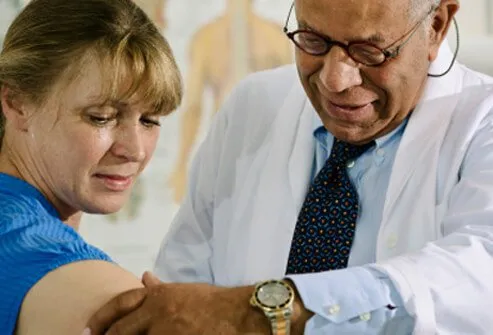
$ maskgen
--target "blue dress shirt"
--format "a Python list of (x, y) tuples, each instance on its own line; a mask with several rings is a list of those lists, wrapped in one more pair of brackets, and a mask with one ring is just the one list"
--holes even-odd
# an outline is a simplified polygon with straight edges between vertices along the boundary
[[(287, 276), (294, 282), (306, 308), (315, 313), (306, 325), (305, 333), (309, 335), (322, 334), (412, 334), (413, 320), (404, 309), (402, 300), (390, 279), (383, 273), (368, 265), (376, 261), (376, 245), (387, 189), (396, 152), (407, 122), (406, 121), (390, 133), (376, 140), (376, 145), (366, 152), (355, 161), (347, 163), (349, 175), (357, 190), (360, 202), (360, 211), (347, 269), (327, 272), (320, 274), (310, 274)], [(323, 126), (319, 117), (315, 114), (314, 123), (315, 151), (312, 177), (312, 181), (329, 156), (334, 138)]]

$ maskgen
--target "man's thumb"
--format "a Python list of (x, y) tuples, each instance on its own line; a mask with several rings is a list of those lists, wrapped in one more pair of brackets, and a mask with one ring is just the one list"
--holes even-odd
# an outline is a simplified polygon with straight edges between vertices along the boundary
[(142, 280), (142, 282), (146, 287), (153, 286), (161, 284), (161, 283), (160, 279), (151, 272), (150, 271), (146, 271), (143, 275)]

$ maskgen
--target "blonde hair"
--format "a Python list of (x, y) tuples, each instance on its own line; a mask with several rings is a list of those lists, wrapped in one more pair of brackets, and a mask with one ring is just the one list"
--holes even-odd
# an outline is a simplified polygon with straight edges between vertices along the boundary
[[(73, 78), (76, 71), (81, 71), (83, 60), (88, 53), (94, 53), (99, 56), (107, 85), (107, 100), (118, 100), (136, 93), (159, 114), (167, 114), (176, 109), (182, 100), (182, 84), (181, 77), (169, 44), (146, 14), (131, 0), (32, 0), (15, 19), (8, 29), (0, 57), (0, 85), (9, 87), (12, 91), (27, 97), (33, 103), (41, 104), (64, 78)], [(5, 118), (0, 105), (0, 150), (5, 128)], [(131, 78), (131, 85), (122, 94), (121, 87), (125, 78)]]

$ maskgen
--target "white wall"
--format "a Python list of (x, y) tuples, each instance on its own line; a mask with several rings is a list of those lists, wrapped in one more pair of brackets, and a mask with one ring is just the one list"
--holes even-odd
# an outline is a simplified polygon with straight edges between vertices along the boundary
[(465, 36), (471, 36), (486, 35), (488, 32), (488, 21), (493, 20), (493, 12), (491, 12), (491, 6), (490, 8), (490, 12), (487, 11), (489, 3), (491, 3), (491, 0), (461, 0), (461, 8), (457, 16), (460, 27), (461, 33)]
[[(463, 0), (461, 3), (461, 8), (457, 16), (457, 20), (459, 24), (460, 34), (460, 39), (459, 60), (473, 69), (493, 75), (493, 0)], [(455, 33), (453, 29), (449, 35), (449, 41), (452, 47), (455, 47)]]

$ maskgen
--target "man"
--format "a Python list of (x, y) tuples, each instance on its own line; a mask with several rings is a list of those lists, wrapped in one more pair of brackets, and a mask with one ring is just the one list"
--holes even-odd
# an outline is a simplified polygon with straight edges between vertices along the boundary
[(191, 42), (189, 68), (186, 83), (187, 97), (183, 112), (180, 147), (177, 162), (170, 178), (170, 184), (173, 191), (174, 200), (179, 204), (183, 199), (187, 183), (186, 179), (190, 155), (195, 144), (199, 130), (203, 112), (203, 97), (208, 88), (212, 93), (214, 111), (218, 110), (226, 97), (234, 86), (249, 73), (292, 63), (292, 48), (278, 24), (264, 18), (255, 13), (253, 0), (226, 0), (225, 13), (203, 27), (195, 34)]
[[(283, 68), (251, 76), (238, 87), (220, 112), (194, 163), (188, 194), (157, 259), (156, 272), (163, 281), (212, 283), (219, 287), (202, 284), (160, 284), (145, 277), (147, 287), (121, 296), (95, 315), (91, 323), (97, 331), (117, 320), (109, 334), (132, 334), (140, 329), (171, 334), (287, 334), (291, 324), (291, 334), (491, 334), (493, 298), (493, 79), (456, 64), (444, 39), (459, 5), (457, 0), (295, 0), (298, 30), (287, 34), (297, 44), (296, 63), (301, 86), (293, 68)], [(288, 280), (263, 282), (284, 277)]]

